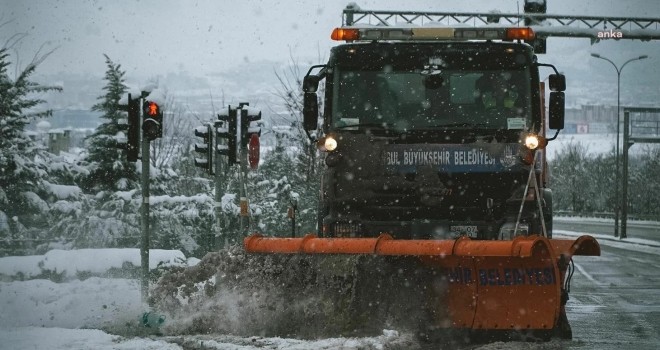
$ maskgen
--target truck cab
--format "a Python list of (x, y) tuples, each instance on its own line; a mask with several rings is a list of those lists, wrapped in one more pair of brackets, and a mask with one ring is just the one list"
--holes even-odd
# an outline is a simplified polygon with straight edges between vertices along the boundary
[[(325, 164), (320, 194), (319, 234), (326, 237), (375, 237), (384, 233), (403, 239), (450, 239), (465, 235), (475, 239), (510, 239), (519, 235), (540, 234), (552, 237), (552, 194), (548, 186), (544, 149), (549, 139), (545, 135), (547, 127), (558, 130), (563, 127), (563, 92), (566, 83), (562, 74), (550, 75), (550, 101), (549, 126), (545, 121), (543, 85), (539, 76), (539, 64), (531, 46), (522, 41), (534, 35), (529, 28), (338, 28), (333, 33), (333, 39), (347, 41), (333, 48), (328, 63), (311, 68), (304, 80), (304, 126), (308, 131), (320, 129), (319, 149), (324, 152)], [(318, 98), (323, 98), (322, 124), (318, 125)], [(319, 83), (325, 80), (324, 97), (318, 94)]]

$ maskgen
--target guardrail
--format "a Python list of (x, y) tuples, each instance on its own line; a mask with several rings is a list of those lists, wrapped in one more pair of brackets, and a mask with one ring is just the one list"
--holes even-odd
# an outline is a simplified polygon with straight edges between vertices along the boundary
[[(601, 218), (614, 219), (614, 212), (579, 212), (560, 210), (553, 211), (553, 216), (558, 217), (574, 217), (597, 218)], [(648, 214), (633, 214), (628, 216), (629, 220), (652, 221), (660, 221), (660, 216), (656, 215)]]

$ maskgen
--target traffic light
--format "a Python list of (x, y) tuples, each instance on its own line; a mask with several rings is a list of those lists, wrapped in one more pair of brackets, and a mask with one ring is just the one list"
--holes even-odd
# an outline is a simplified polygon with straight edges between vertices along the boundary
[(159, 105), (155, 102), (145, 100), (143, 106), (143, 123), (142, 127), (143, 131), (143, 135), (150, 141), (154, 140), (162, 137), (162, 133), (163, 115)]
[(127, 124), (120, 124), (122, 129), (125, 131), (128, 141), (120, 146), (126, 150), (127, 157), (127, 161), (132, 162), (136, 162), (138, 158), (140, 137), (139, 134), (139, 106), (140, 98), (131, 99), (131, 94), (128, 94), (128, 103), (124, 105), (119, 103), (118, 108), (119, 110), (127, 112)]
[[(228, 157), (228, 165), (237, 164), (237, 109), (232, 109), (230, 105), (225, 113), (223, 112), (217, 116), (219, 121), (216, 125), (217, 147), (217, 153)], [(221, 139), (226, 139), (226, 142), (220, 142)]]
[[(524, 7), (524, 12), (527, 13), (540, 13), (545, 14), (546, 12), (547, 7), (546, 0), (525, 0)], [(533, 23), (528, 23), (526, 19), (525, 25), (529, 25)], [(534, 23), (537, 24), (539, 23)]]
[(212, 175), (214, 174), (213, 169), (213, 139), (212, 141), (213, 133), (213, 128), (210, 123), (206, 126), (200, 126), (196, 128), (194, 132), (195, 136), (201, 137), (203, 141), (203, 144), (195, 143), (194, 147), (195, 151), (204, 155), (204, 158), (195, 158), (194, 160), (195, 166), (200, 167), (206, 169), (209, 174)]
[[(524, 12), (526, 15), (533, 14), (546, 14), (547, 5), (545, 0), (525, 0), (524, 7)], [(531, 43), (535, 53), (546, 53), (546, 38), (535, 38)], [(537, 25), (541, 25), (540, 21), (538, 18), (531, 16), (526, 16), (524, 22), (525, 26)]]
[(241, 110), (241, 145), (242, 149), (247, 148), (250, 138), (254, 135), (260, 136), (261, 132), (261, 127), (257, 125), (251, 127), (251, 122), (261, 120), (261, 112), (255, 109), (251, 109), (247, 106), (243, 106)]

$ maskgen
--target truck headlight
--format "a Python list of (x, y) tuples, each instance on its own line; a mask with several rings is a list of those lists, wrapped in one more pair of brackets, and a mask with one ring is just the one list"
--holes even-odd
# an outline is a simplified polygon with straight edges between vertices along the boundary
[(547, 145), (547, 141), (543, 136), (534, 134), (530, 134), (525, 137), (524, 142), (525, 146), (529, 149), (531, 150), (542, 149)]
[(336, 138), (332, 135), (328, 135), (318, 140), (317, 144), (317, 148), (322, 151), (327, 152), (331, 152), (337, 149), (338, 145)]
[(324, 145), (326, 150), (332, 152), (330, 151), (334, 151), (337, 147), (337, 142), (335, 138), (331, 136), (329, 136), (325, 138)]

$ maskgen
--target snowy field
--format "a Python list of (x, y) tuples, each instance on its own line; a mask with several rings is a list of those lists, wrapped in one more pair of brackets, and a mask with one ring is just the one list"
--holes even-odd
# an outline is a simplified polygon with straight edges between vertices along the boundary
[[(412, 335), (385, 328), (380, 336), (357, 338), (335, 338), (310, 340), (258, 337), (242, 337), (227, 335), (149, 336), (145, 333), (141, 336), (119, 336), (103, 331), (125, 327), (139, 327), (142, 314), (150, 309), (140, 301), (140, 285), (136, 279), (104, 276), (117, 267), (139, 264), (139, 251), (131, 249), (99, 249), (101, 250), (52, 251), (42, 256), (0, 258), (0, 349), (14, 350), (27, 349), (59, 350), (96, 349), (102, 350), (163, 349), (399, 349), (421, 348)], [(597, 238), (601, 244), (660, 255), (660, 242), (630, 239), (627, 243), (604, 235)], [(178, 251), (152, 251), (150, 264), (153, 269), (159, 265), (176, 265), (181, 266), (197, 264), (197, 259), (187, 259)], [(562, 348), (565, 344), (557, 340), (535, 345), (528, 343), (494, 343), (470, 348), (483, 350), (496, 349), (537, 349)], [(58, 271), (59, 284), (43, 277), (44, 271)], [(578, 232), (558, 231), (556, 236), (573, 237), (582, 234)], [(8, 276), (31, 276), (37, 279), (13, 280)], [(79, 278), (83, 272), (87, 278)]]

